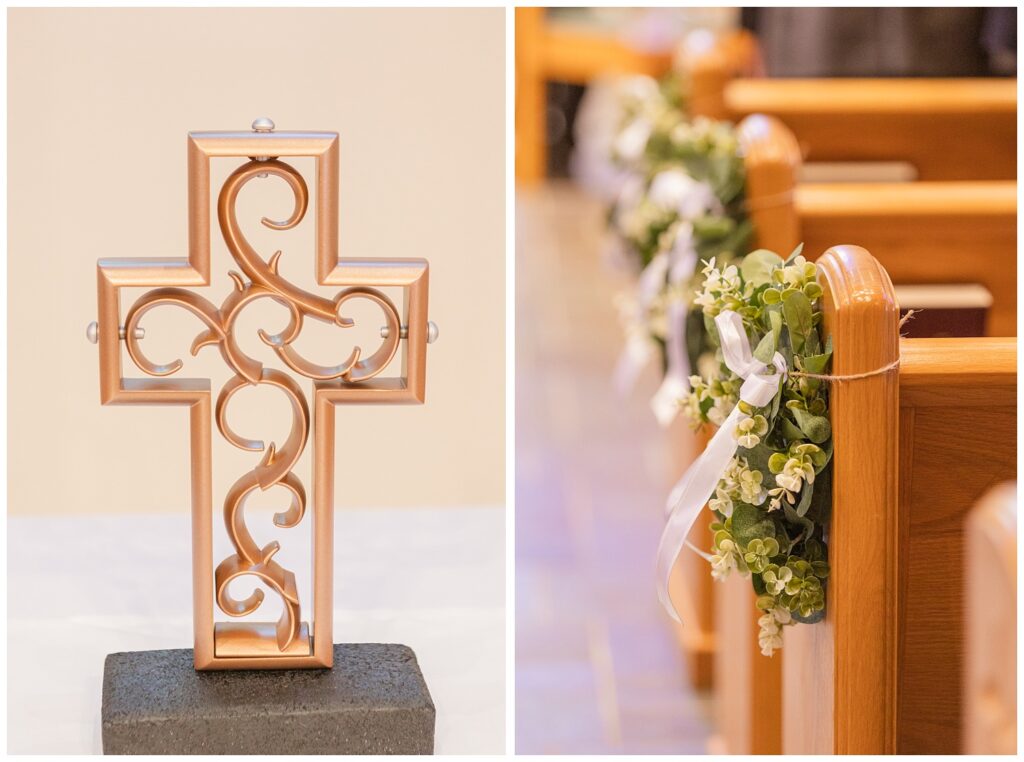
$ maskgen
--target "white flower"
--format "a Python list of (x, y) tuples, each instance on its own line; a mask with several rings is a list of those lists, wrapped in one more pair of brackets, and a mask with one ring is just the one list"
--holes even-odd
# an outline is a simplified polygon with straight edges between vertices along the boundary
[(743, 502), (753, 505), (761, 505), (765, 500), (767, 496), (767, 490), (762, 486), (763, 474), (759, 471), (750, 469), (746, 467), (744, 461), (744, 467), (739, 475), (738, 484), (740, 492), (740, 497)]
[(799, 475), (796, 476), (784, 473), (776, 474), (776, 483), (781, 487), (790, 492), (798, 492), (802, 485), (802, 481)]
[(623, 129), (615, 138), (613, 144), (613, 154), (624, 162), (630, 164), (636, 163), (642, 157), (653, 128), (653, 123), (644, 116), (638, 116)]
[(670, 169), (658, 173), (652, 180), (648, 195), (651, 202), (665, 209), (675, 211), (683, 220), (692, 220), (705, 214), (714, 207), (715, 201), (714, 190), (706, 183), (697, 181), (681, 169)]
[(789, 611), (782, 607), (774, 607), (759, 618), (758, 622), (760, 629), (758, 640), (762, 655), (772, 656), (774, 652), (782, 647), (782, 626), (791, 623), (791, 616)]
[(811, 485), (814, 480), (814, 468), (809, 456), (803, 455), (798, 457), (790, 457), (786, 462), (782, 471), (776, 475), (775, 479), (778, 486), (789, 492), (795, 493), (800, 491), (805, 480)]
[(796, 501), (795, 494), (783, 487), (779, 487), (774, 489), (768, 490), (768, 495), (772, 498), (769, 503), (769, 511), (779, 510), (782, 506), (783, 499), (790, 505), (795, 505)]
[(732, 411), (734, 404), (733, 400), (724, 397), (720, 397), (715, 399), (713, 406), (708, 410), (707, 414), (708, 420), (716, 425), (721, 425)]
[(640, 103), (661, 98), (658, 82), (652, 77), (640, 75), (616, 77), (612, 80), (618, 95), (623, 100), (632, 100)]
[(748, 449), (756, 446), (760, 441), (760, 437), (766, 434), (768, 428), (766, 419), (760, 415), (742, 418), (737, 425), (734, 435), (739, 445)]
[[(786, 583), (792, 578), (792, 570), (786, 566), (781, 566), (776, 569), (771, 567), (762, 574), (762, 579), (768, 592), (773, 595), (779, 595), (785, 588)], [(788, 610), (784, 609), (787, 617), (789, 616)]]
[(721, 581), (727, 578), (731, 572), (737, 569), (735, 555), (731, 554), (720, 555), (716, 554), (712, 555), (711, 564), (711, 571), (713, 579)]
[(728, 492), (720, 487), (716, 487), (715, 496), (708, 501), (708, 506), (713, 510), (717, 511), (726, 517), (731, 517), (733, 510), (733, 502)]
[(698, 357), (697, 368), (698, 373), (703, 377), (709, 378), (716, 374), (718, 369), (719, 363), (712, 352), (705, 352)]
[(690, 392), (683, 397), (679, 402), (682, 413), (689, 423), (691, 428), (695, 429), (699, 429), (703, 422), (701, 418), (700, 401), (697, 394)]
[(697, 292), (694, 303), (702, 306), (704, 313), (715, 317), (723, 308), (734, 309), (748, 298), (753, 288), (752, 284), (748, 284), (745, 290), (742, 286), (740, 273), (736, 265), (729, 265), (721, 270), (715, 267), (715, 260), (713, 257), (701, 271), (705, 277), (701, 291)]

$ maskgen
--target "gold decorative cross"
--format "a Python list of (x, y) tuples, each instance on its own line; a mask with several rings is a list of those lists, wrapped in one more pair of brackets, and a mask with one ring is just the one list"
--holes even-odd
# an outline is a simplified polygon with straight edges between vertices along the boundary
[[(425, 259), (339, 259), (337, 234), (338, 134), (331, 132), (276, 132), (270, 119), (258, 119), (250, 132), (198, 132), (188, 136), (189, 257), (169, 259), (135, 258), (102, 259), (98, 263), (98, 320), (86, 332), (99, 346), (101, 404), (159, 404), (188, 406), (190, 415), (193, 564), (194, 664), (197, 670), (332, 667), (332, 586), (335, 408), (337, 404), (393, 403), (418, 404), (424, 402), (426, 345), (436, 337), (436, 327), (427, 321), (428, 263)], [(250, 493), (280, 485), (291, 494), (290, 506), (273, 517), (278, 528), (296, 527), (306, 515), (306, 488), (292, 470), (304, 450), (310, 431), (310, 409), (301, 387), (292, 376), (243, 353), (233, 332), (238, 315), (253, 301), (270, 298), (290, 310), (290, 322), (278, 335), (259, 330), (258, 336), (290, 370), (313, 381), (313, 580), (312, 625), (304, 621), (294, 574), (273, 558), (281, 546), (276, 540), (260, 548), (245, 525), (244, 506)], [(285, 156), (316, 158), (316, 275), (318, 284), (342, 288), (332, 299), (307, 292), (278, 274), (279, 251), (265, 261), (244, 237), (234, 210), (239, 190), (254, 177), (276, 176), (289, 184), (296, 204), (287, 221), (261, 220), (274, 231), (294, 228), (306, 215), (310, 195), (302, 175), (284, 160)], [(191, 354), (215, 344), (233, 373), (213, 404), (209, 379), (164, 379), (182, 368), (181, 360), (155, 365), (142, 353), (140, 320), (148, 311), (164, 304), (186, 309), (206, 326), (191, 345)], [(306, 359), (292, 346), (307, 318), (344, 328), (355, 325), (342, 311), (354, 299), (371, 300), (385, 316), (380, 346), (366, 358), (358, 346), (337, 366), (321, 366)], [(254, 385), (269, 385), (284, 394), (292, 405), (292, 426), (282, 446), (240, 438), (227, 423), (226, 411), (235, 392)], [(235, 552), (213, 567), (211, 416), (225, 439), (240, 449), (265, 453), (255, 467), (238, 478), (223, 501), (223, 519)], [(219, 307), (187, 287), (210, 285), (210, 159), (233, 156), (246, 159), (224, 182), (218, 200), (218, 222), (227, 247), (242, 273), (230, 272), (235, 287)], [(231, 581), (248, 574), (283, 600), (283, 613), (276, 623), (251, 621), (266, 596), (261, 587), (240, 601), (228, 592)], [(136, 300), (121, 323), (120, 289), (135, 287), (156, 287)], [(134, 364), (156, 380), (123, 377), (121, 341)], [(405, 342), (400, 376), (382, 379), (381, 375)], [(404, 315), (380, 287), (404, 287)], [(214, 604), (238, 622), (214, 623)]]

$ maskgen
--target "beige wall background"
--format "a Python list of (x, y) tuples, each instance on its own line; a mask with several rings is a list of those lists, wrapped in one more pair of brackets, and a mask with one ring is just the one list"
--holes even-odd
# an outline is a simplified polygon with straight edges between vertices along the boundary
[[(186, 133), (191, 130), (245, 130), (257, 116), (270, 116), (280, 130), (333, 130), (341, 134), (340, 244), (342, 256), (423, 256), (431, 261), (430, 318), (439, 324), (441, 337), (428, 351), (427, 404), (419, 407), (351, 407), (338, 411), (337, 507), (501, 504), (504, 497), (504, 16), (503, 9), (133, 9), (13, 9), (8, 15), (8, 80), (9, 511), (21, 514), (188, 510), (187, 412), (181, 408), (99, 406), (97, 350), (84, 338), (85, 325), (96, 317), (95, 261), (101, 257), (186, 255)], [(254, 223), (260, 216), (285, 217), (292, 201), (282, 182), (270, 179), (244, 189), (239, 215), (261, 253), (283, 249), (282, 274), (313, 290), (312, 208), (296, 230), (276, 234)], [(200, 324), (189, 315), (170, 309), (147, 314), (144, 348), (154, 361), (186, 360), (181, 376), (212, 378), (214, 391), (228, 376), (214, 347), (191, 359), (187, 349)], [(261, 389), (240, 394), (232, 426), (244, 436), (282, 442), (290, 420), (283, 398)], [(308, 325), (299, 347), (318, 362), (339, 362), (356, 342), (370, 347), (381, 318), (364, 304), (352, 313), (359, 325), (350, 336)], [(282, 308), (256, 304), (241, 321), (242, 347), (270, 366), (280, 365), (255, 336), (257, 327), (278, 330), (286, 321)], [(258, 456), (233, 449), (214, 434), (215, 504)], [(215, 228), (214, 281), (202, 294), (219, 304), (231, 286), (226, 273), (233, 265)], [(238, 164), (225, 160), (214, 167), (214, 204), (220, 181)], [(125, 375), (142, 376), (124, 353)], [(311, 182), (311, 162), (296, 162)]]

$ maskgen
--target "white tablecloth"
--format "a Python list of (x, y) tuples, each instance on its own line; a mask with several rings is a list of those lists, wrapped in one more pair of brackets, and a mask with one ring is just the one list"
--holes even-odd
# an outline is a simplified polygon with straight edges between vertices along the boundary
[[(189, 518), (184, 515), (13, 517), (8, 521), (8, 753), (99, 753), (102, 670), (105, 654), (120, 651), (191, 647), (191, 571)], [(334, 641), (339, 642), (398, 642), (414, 648), (437, 709), (436, 753), (504, 753), (505, 699), (504, 512), (495, 506), (435, 509), (337, 510), (335, 528)]]

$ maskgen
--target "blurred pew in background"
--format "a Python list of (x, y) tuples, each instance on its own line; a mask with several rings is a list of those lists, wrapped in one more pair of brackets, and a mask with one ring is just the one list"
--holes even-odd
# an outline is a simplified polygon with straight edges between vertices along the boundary
[(1017, 754), (1016, 645), (1017, 580), (1016, 575), (1017, 539), (1017, 490), (1014, 482), (1000, 485), (988, 492), (969, 514), (966, 524), (964, 563), (965, 587), (965, 644), (963, 752), (967, 754)]
[(643, 74), (657, 78), (668, 71), (672, 64), (672, 53), (649, 53), (631, 47), (615, 36), (595, 30), (550, 23), (544, 7), (516, 7), (515, 12), (516, 78), (515, 108), (516, 178), (521, 183), (535, 183), (544, 179), (546, 166), (546, 82), (554, 80), (583, 84), (602, 74)]
[[(726, 37), (689, 61), (694, 114), (737, 122), (753, 113), (775, 116), (794, 132), (807, 162), (908, 162), (919, 180), (1016, 180), (1016, 80), (995, 78), (931, 79), (862, 79), (858, 78), (774, 79), (756, 77), (756, 63), (737, 67), (734, 41)], [(760, 60), (756, 53), (749, 53), (748, 63)]]
[[(794, 136), (777, 118), (754, 114), (741, 122), (738, 135), (746, 153), (748, 201), (760, 245), (785, 253), (803, 241), (805, 256), (814, 260), (834, 241), (849, 241), (875, 252), (896, 284), (925, 284), (939, 286), (980, 284), (993, 296), (985, 335), (1016, 336), (1016, 181), (879, 183), (798, 183), (802, 158)], [(917, 308), (925, 305), (904, 303), (904, 307)]]

